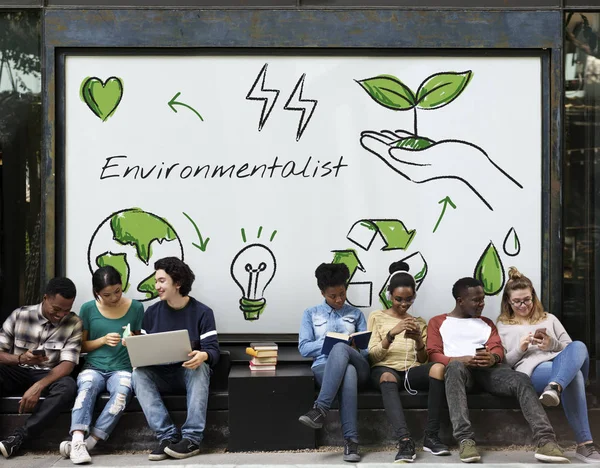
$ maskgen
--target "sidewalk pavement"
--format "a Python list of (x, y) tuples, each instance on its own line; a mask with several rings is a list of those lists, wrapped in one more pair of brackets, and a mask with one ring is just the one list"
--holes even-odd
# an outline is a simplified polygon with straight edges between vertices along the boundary
[[(215, 452), (205, 453), (183, 460), (169, 459), (157, 462), (149, 461), (146, 453), (98, 454), (91, 453), (93, 460), (92, 468), (115, 467), (176, 468), (233, 468), (237, 467), (250, 468), (259, 468), (267, 465), (271, 468), (347, 468), (353, 466), (360, 468), (377, 468), (389, 466), (393, 462), (396, 451), (392, 448), (386, 451), (381, 448), (364, 448), (362, 461), (357, 464), (342, 462), (342, 449), (335, 447), (327, 451), (271, 452), (233, 453)], [(541, 464), (535, 459), (533, 450), (487, 450), (479, 446), (483, 461), (478, 466), (493, 467), (517, 467), (521, 468), (532, 467), (540, 468)], [(62, 468), (75, 466), (70, 460), (61, 458), (58, 454), (25, 453), (6, 460), (0, 456), (0, 467), (5, 468)], [(450, 456), (436, 457), (418, 450), (415, 464), (421, 467), (432, 468), (442, 465), (446, 467), (466, 467), (458, 458), (458, 451), (454, 450)], [(590, 466), (576, 460), (573, 451), (567, 451), (566, 455), (570, 458), (574, 467)]]

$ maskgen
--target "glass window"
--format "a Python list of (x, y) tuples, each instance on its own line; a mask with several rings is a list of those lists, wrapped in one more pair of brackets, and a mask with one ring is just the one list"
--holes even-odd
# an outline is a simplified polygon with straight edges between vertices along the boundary
[(21, 11), (0, 11), (0, 255), (0, 295), (1, 299), (0, 322), (17, 306), (40, 301), (40, 260), (41, 146), (41, 113), (40, 10)]
[(564, 277), (562, 321), (572, 338), (586, 343), (592, 356), (597, 354), (595, 313), (600, 310), (600, 287), (596, 287), (596, 270), (600, 271), (600, 66), (600, 13), (571, 12), (566, 15), (565, 68), (565, 148), (563, 172), (564, 181), (563, 198), (564, 253), (563, 257)]

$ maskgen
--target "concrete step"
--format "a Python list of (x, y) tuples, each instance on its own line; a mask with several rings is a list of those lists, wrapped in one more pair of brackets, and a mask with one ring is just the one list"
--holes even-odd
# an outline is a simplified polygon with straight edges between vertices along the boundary
[[(501, 409), (503, 410), (471, 410), (470, 414), (478, 442), (497, 447), (532, 444), (531, 432), (520, 410)], [(143, 412), (125, 412), (109, 440), (102, 444), (106, 451), (125, 450), (146, 450), (154, 448), (156, 439), (148, 427)], [(384, 410), (359, 410), (358, 416), (360, 443), (364, 446), (394, 445), (396, 441), (390, 435), (390, 428)], [(213, 448), (226, 448), (229, 435), (228, 418), (228, 411), (209, 411), (205, 433), (205, 446)], [(30, 448), (38, 450), (57, 450), (61, 441), (67, 439), (70, 422), (70, 413), (63, 413), (43, 436), (30, 443)], [(343, 442), (338, 411), (333, 409), (328, 415), (324, 429), (317, 431), (317, 446), (342, 446)], [(546, 409), (561, 445), (567, 446), (575, 444), (573, 433), (564, 415), (561, 407)], [(427, 410), (404, 410), (408, 426), (418, 443), (422, 437), (427, 417)], [(1, 415), (0, 420), (0, 437), (6, 437), (17, 427), (23, 424), (25, 416), (17, 415)], [(455, 445), (447, 412), (442, 417), (441, 438), (450, 445)], [(600, 435), (600, 408), (592, 408), (588, 411), (592, 434)], [(173, 411), (172, 415), (174, 422), (179, 425), (183, 424), (186, 414), (182, 411)], [(276, 430), (285, 428), (272, 428)]]
[[(202, 453), (198, 456), (183, 460), (167, 459), (158, 463), (148, 461), (147, 454), (128, 454), (96, 455), (92, 450), (93, 468), (124, 467), (151, 468), (180, 468), (184, 467), (207, 468), (233, 468), (237, 467), (254, 468), (265, 466), (281, 468), (294, 468), (298, 467), (309, 468), (348, 468), (349, 464), (342, 461), (342, 451), (329, 449), (324, 451), (253, 453)], [(480, 446), (483, 465), (487, 467), (520, 468), (539, 468), (541, 464), (535, 460), (533, 451), (521, 450), (490, 451)], [(53, 455), (29, 453), (11, 458), (9, 462), (4, 461), (3, 464), (12, 468), (65, 468), (74, 466), (70, 460)], [(362, 462), (351, 465), (361, 468), (386, 468), (394, 461), (395, 450), (391, 448), (386, 450), (363, 451)], [(455, 467), (465, 468), (465, 464), (460, 462), (456, 451), (449, 456), (436, 457), (428, 453), (418, 452), (415, 466), (430, 468), (442, 466), (450, 468)], [(571, 459), (573, 467), (590, 466), (581, 463), (573, 457), (573, 452), (566, 452)]]

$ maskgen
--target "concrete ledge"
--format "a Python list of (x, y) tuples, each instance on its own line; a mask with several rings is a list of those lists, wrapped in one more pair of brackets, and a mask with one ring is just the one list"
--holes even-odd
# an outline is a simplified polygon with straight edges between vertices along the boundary
[[(478, 443), (498, 447), (532, 444), (531, 432), (527, 423), (519, 410), (503, 410), (471, 410), (470, 414), (475, 430)], [(153, 449), (156, 443), (154, 435), (149, 429), (142, 412), (125, 412), (110, 439), (101, 445), (102, 451), (129, 450), (142, 451)], [(358, 418), (360, 442), (362, 446), (370, 446), (395, 445), (397, 441), (392, 438), (389, 424), (384, 410), (359, 410)], [(208, 411), (207, 424), (204, 441), (207, 448), (226, 448), (229, 436), (228, 411)], [(28, 446), (35, 450), (57, 450), (61, 441), (67, 439), (70, 422), (70, 413), (62, 413), (52, 427)], [(333, 409), (328, 415), (324, 429), (317, 431), (317, 446), (342, 446), (343, 442), (338, 411)], [(566, 446), (574, 444), (574, 436), (561, 408), (552, 408), (547, 411), (561, 445)], [(406, 420), (414, 438), (420, 443), (427, 418), (427, 410), (405, 410)], [(21, 425), (28, 416), (18, 415), (0, 415), (0, 437), (7, 436), (17, 427)], [(447, 412), (442, 417), (441, 437), (447, 444), (455, 445)], [(600, 434), (600, 408), (591, 408), (588, 413), (593, 434)], [(174, 422), (180, 426), (185, 420), (185, 411), (173, 411), (172, 415)]]

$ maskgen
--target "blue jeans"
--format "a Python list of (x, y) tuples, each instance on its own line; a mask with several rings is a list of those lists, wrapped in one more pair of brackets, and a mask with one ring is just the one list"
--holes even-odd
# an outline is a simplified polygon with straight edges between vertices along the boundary
[[(77, 378), (78, 393), (72, 411), (71, 434), (75, 431), (82, 431), (101, 440), (106, 440), (109, 436), (119, 420), (125, 408), (132, 396), (131, 373), (127, 371), (112, 371), (106, 372), (89, 368), (82, 371)], [(110, 393), (110, 398), (92, 428), (91, 426), (93, 413), (98, 395), (106, 390)]]
[(338, 398), (342, 428), (344, 438), (358, 442), (357, 417), (357, 397), (358, 387), (363, 385), (368, 381), (370, 373), (370, 366), (366, 359), (357, 351), (344, 343), (334, 345), (324, 365), (317, 366), (312, 369), (317, 383), (321, 388), (315, 406), (325, 411), (329, 410), (337, 394)]
[(180, 438), (178, 429), (173, 422), (159, 394), (167, 392), (185, 392), (187, 399), (187, 418), (181, 429), (181, 437), (186, 438), (199, 445), (203, 437), (203, 432), (205, 428), (210, 378), (210, 367), (204, 362), (195, 370), (187, 369), (178, 365), (152, 366), (136, 368), (133, 373), (133, 384), (137, 397), (150, 427), (155, 433), (159, 441), (167, 439), (176, 440)]
[(541, 394), (545, 386), (550, 382), (559, 383), (562, 389), (561, 399), (564, 411), (570, 426), (574, 430), (577, 443), (591, 441), (592, 437), (588, 419), (588, 414), (585, 390), (585, 382), (588, 378), (589, 366), (589, 356), (585, 344), (579, 341), (575, 341), (570, 344), (551, 361), (542, 363), (535, 368), (531, 376), (532, 382), (536, 391)]

